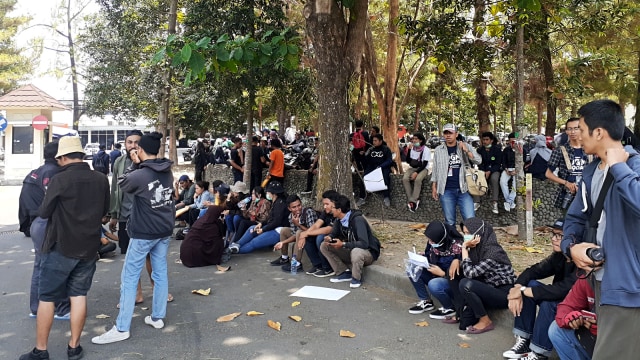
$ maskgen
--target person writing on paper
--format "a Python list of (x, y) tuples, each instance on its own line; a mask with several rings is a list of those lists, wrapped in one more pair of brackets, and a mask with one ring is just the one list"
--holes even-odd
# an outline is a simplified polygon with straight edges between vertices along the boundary
[(373, 148), (367, 149), (365, 161), (365, 176), (378, 168), (382, 170), (383, 179), (387, 189), (382, 191), (384, 198), (384, 205), (388, 207), (390, 206), (390, 176), (392, 161), (393, 163), (391, 150), (384, 144), (382, 134), (377, 134), (372, 137)]
[(455, 314), (454, 305), (452, 299), (453, 295), (449, 286), (449, 278), (455, 277), (460, 265), (463, 237), (454, 227), (441, 221), (433, 221), (427, 227), (424, 234), (427, 239), (427, 244), (424, 253), (430, 264), (429, 268), (424, 269), (417, 280), (410, 279), (420, 300), (417, 304), (409, 309), (410, 314), (421, 314), (426, 311), (434, 310), (434, 306), (431, 295), (437, 299), (441, 306), (438, 310), (431, 312), (429, 317), (435, 319), (443, 319), (447, 316)]

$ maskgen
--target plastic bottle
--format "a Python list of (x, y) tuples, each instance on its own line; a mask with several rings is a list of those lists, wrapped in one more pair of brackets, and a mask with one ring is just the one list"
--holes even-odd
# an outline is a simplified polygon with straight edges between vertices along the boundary
[(292, 275), (296, 275), (297, 273), (297, 268), (299, 264), (299, 263), (296, 258), (296, 255), (292, 255), (291, 261), (290, 263), (291, 269), (290, 271)]

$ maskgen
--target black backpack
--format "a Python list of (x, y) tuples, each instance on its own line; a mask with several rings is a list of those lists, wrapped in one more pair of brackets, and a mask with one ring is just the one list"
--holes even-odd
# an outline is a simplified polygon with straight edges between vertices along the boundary
[(99, 157), (97, 153), (92, 162), (92, 165), (95, 171), (98, 171), (106, 174), (109, 171), (110, 157), (106, 152), (103, 152)]

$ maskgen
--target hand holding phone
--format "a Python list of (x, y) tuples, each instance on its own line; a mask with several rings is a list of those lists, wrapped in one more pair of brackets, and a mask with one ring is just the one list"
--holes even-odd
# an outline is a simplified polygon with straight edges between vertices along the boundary
[(328, 243), (337, 243), (337, 239), (332, 239), (328, 241), (330, 242)]
[(597, 318), (597, 316), (595, 313), (585, 310), (581, 310), (581, 316), (586, 319), (589, 319), (590, 321), (595, 323)]

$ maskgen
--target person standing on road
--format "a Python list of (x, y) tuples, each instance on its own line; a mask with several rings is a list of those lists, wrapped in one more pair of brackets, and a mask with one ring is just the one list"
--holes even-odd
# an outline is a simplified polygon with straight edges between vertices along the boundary
[(157, 329), (163, 328), (168, 296), (167, 254), (170, 238), (173, 233), (175, 213), (175, 207), (172, 195), (173, 191), (173, 175), (171, 169), (172, 163), (169, 159), (158, 158), (162, 134), (155, 132), (141, 137), (138, 150), (131, 151), (132, 166), (118, 181), (121, 190), (134, 196), (133, 203), (127, 229), (131, 239), (121, 274), (120, 310), (114, 327), (107, 332), (92, 339), (94, 344), (106, 344), (128, 339), (136, 298), (136, 288), (139, 282), (141, 271), (149, 254), (152, 266), (153, 294), (152, 314), (145, 317), (144, 322)]
[[(622, 147), (625, 119), (620, 105), (610, 100), (596, 100), (583, 105), (579, 110), (579, 138), (585, 152), (591, 155), (597, 155), (599, 159), (584, 167), (581, 190), (567, 211), (561, 246), (564, 254), (574, 261), (577, 267), (595, 276), (595, 290), (598, 333), (593, 359), (634, 359), (640, 352), (640, 342), (634, 341), (631, 334), (635, 334), (640, 320), (640, 244), (638, 240), (640, 229), (640, 156), (631, 146)], [(610, 185), (604, 196), (603, 210), (595, 227), (590, 225), (590, 218), (605, 183)]]
[(243, 181), (245, 151), (242, 149), (243, 145), (241, 137), (235, 137), (232, 139), (233, 145), (230, 154), (230, 158), (229, 162), (233, 176), (234, 180), (232, 181), (235, 183), (239, 181)]
[(480, 164), (482, 159), (475, 149), (463, 141), (457, 141), (458, 133), (454, 124), (448, 123), (443, 128), (445, 143), (438, 146), (434, 151), (432, 175), (432, 196), (434, 200), (440, 201), (445, 219), (446, 223), (450, 225), (455, 225), (456, 219), (456, 207), (459, 207), (463, 220), (475, 217), (474, 203), (473, 199), (468, 190), (464, 168), (467, 158), (469, 163)]
[(106, 146), (102, 144), (99, 145), (99, 150), (97, 154), (93, 155), (92, 162), (93, 169), (106, 175), (108, 175), (110, 170), (109, 168), (111, 161), (109, 154), (106, 153)]
[(39, 304), (37, 314), (37, 328), (36, 345), (31, 352), (21, 355), (19, 360), (49, 359), (47, 348), (49, 334), (54, 318), (55, 302), (69, 297), (71, 305), (70, 322), (71, 335), (67, 349), (68, 360), (82, 359), (83, 349), (80, 345), (80, 337), (84, 326), (87, 310), (86, 296), (91, 286), (96, 267), (98, 249), (101, 245), (99, 228), (102, 223), (102, 217), (109, 211), (109, 185), (106, 177), (92, 170), (83, 160), (85, 156), (79, 137), (64, 137), (60, 140), (56, 159), (61, 167), (59, 172), (52, 178), (39, 211), (39, 217), (48, 220), (46, 235), (42, 249), (41, 275), (39, 285)]
[(269, 159), (268, 163), (269, 167), (268, 175), (270, 179), (269, 182), (276, 181), (280, 182), (280, 184), (284, 184), (284, 173), (285, 169), (284, 160), (284, 154), (281, 149), (282, 145), (280, 139), (276, 138), (271, 140), (271, 151), (269, 155)]
[(109, 153), (110, 159), (110, 164), (111, 172), (113, 172), (114, 164), (117, 159), (122, 155), (121, 149), (123, 145), (119, 143), (115, 143), (113, 146), (113, 150)]

